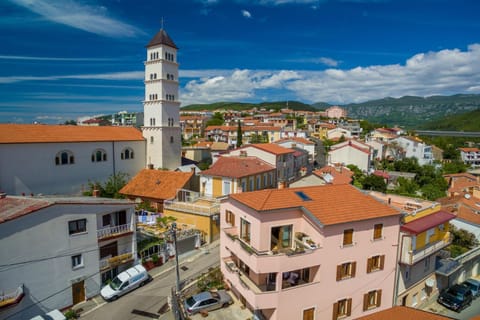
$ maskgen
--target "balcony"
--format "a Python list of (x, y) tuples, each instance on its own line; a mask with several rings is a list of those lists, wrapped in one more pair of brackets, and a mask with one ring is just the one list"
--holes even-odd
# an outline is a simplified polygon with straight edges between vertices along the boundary
[(133, 228), (132, 226), (128, 224), (123, 224), (125, 225), (121, 225), (110, 227), (105, 228), (97, 230), (97, 238), (99, 241), (108, 239), (120, 236), (127, 234), (133, 233)]
[(100, 260), (100, 270), (103, 271), (113, 268), (114, 268), (120, 265), (131, 262), (135, 259), (133, 259), (133, 255), (130, 251), (129, 253), (125, 253), (118, 256), (116, 256), (108, 258), (104, 258)]
[(448, 231), (442, 240), (436, 242), (428, 245), (418, 250), (402, 252), (402, 255), (400, 261), (402, 263), (410, 265), (413, 265), (428, 256), (438, 251), (451, 244), (453, 237)]
[(169, 210), (190, 213), (206, 216), (212, 216), (220, 213), (220, 203), (217, 199), (203, 198), (193, 198), (187, 198), (186, 201), (174, 200), (164, 200), (164, 210)]

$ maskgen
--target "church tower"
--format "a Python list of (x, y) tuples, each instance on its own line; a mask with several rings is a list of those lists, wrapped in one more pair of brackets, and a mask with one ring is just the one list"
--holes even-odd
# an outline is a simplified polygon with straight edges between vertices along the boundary
[(177, 55), (178, 48), (163, 28), (151, 39), (146, 47), (147, 49), (147, 58), (144, 63), (145, 67), (145, 71), (144, 124), (142, 128), (143, 135), (146, 140), (146, 148), (147, 152), (146, 157), (147, 165), (157, 168), (173, 170), (181, 165), (181, 132), (179, 120), (179, 114), (180, 108)]

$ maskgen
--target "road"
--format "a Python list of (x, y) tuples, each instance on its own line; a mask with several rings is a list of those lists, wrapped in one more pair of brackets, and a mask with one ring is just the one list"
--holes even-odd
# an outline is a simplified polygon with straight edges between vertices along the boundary
[(480, 298), (478, 296), (470, 306), (458, 313), (454, 311), (448, 309), (441, 305), (436, 302), (433, 303), (427, 311), (437, 313), (454, 319), (463, 320), (467, 320), (480, 315)]
[[(93, 307), (89, 310), (85, 310), (79, 319), (92, 320), (106, 320), (110, 319), (127, 320), (136, 319), (140, 320), (151, 319), (157, 319), (161, 313), (160, 309), (164, 306), (171, 292), (171, 288), (175, 286), (176, 280), (174, 264), (175, 259), (171, 259), (167, 263), (160, 267), (149, 272), (154, 278), (150, 283), (123, 296), (117, 300), (112, 302), (104, 302), (100, 296), (95, 297), (90, 303)], [(181, 282), (189, 278), (195, 277), (203, 272), (208, 271), (209, 267), (213, 267), (219, 265), (219, 247), (217, 245), (207, 251), (203, 250), (185, 254), (179, 257), (180, 273)]]
[(314, 160), (316, 161), (316, 165), (315, 168), (320, 168), (325, 166), (326, 164), (326, 159), (324, 146), (322, 140), (319, 139), (314, 137), (310, 137), (311, 140), (315, 142), (315, 153), (316, 155)]

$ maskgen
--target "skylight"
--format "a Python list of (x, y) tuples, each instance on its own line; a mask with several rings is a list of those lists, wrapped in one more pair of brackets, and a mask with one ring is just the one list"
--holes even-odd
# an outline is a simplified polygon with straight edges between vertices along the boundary
[(312, 199), (302, 191), (297, 191), (294, 193), (304, 201), (311, 201)]

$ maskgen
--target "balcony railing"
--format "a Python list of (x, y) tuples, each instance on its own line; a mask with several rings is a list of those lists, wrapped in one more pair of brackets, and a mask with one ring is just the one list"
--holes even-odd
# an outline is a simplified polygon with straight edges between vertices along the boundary
[(131, 261), (133, 261), (133, 255), (130, 251), (129, 253), (125, 253), (118, 256), (111, 257), (109, 258), (105, 258), (100, 260), (100, 270), (104, 270), (116, 267), (122, 264), (127, 263)]
[(208, 205), (203, 205), (197, 202), (187, 202), (175, 200), (164, 200), (164, 209), (173, 210), (184, 212), (192, 213), (207, 216), (211, 216), (215, 214), (220, 214), (220, 203), (212, 201), (210, 205), (206, 202), (204, 203)]
[(451, 234), (448, 232), (443, 239), (427, 246), (419, 250), (409, 251), (402, 255), (401, 262), (407, 264), (412, 265), (416, 263), (422, 259), (438, 251), (447, 246), (451, 243), (453, 238)]
[(123, 234), (126, 233), (133, 232), (133, 228), (128, 224), (123, 224), (125, 225), (121, 225), (110, 227), (105, 228), (97, 230), (97, 239), (101, 239), (110, 237)]

